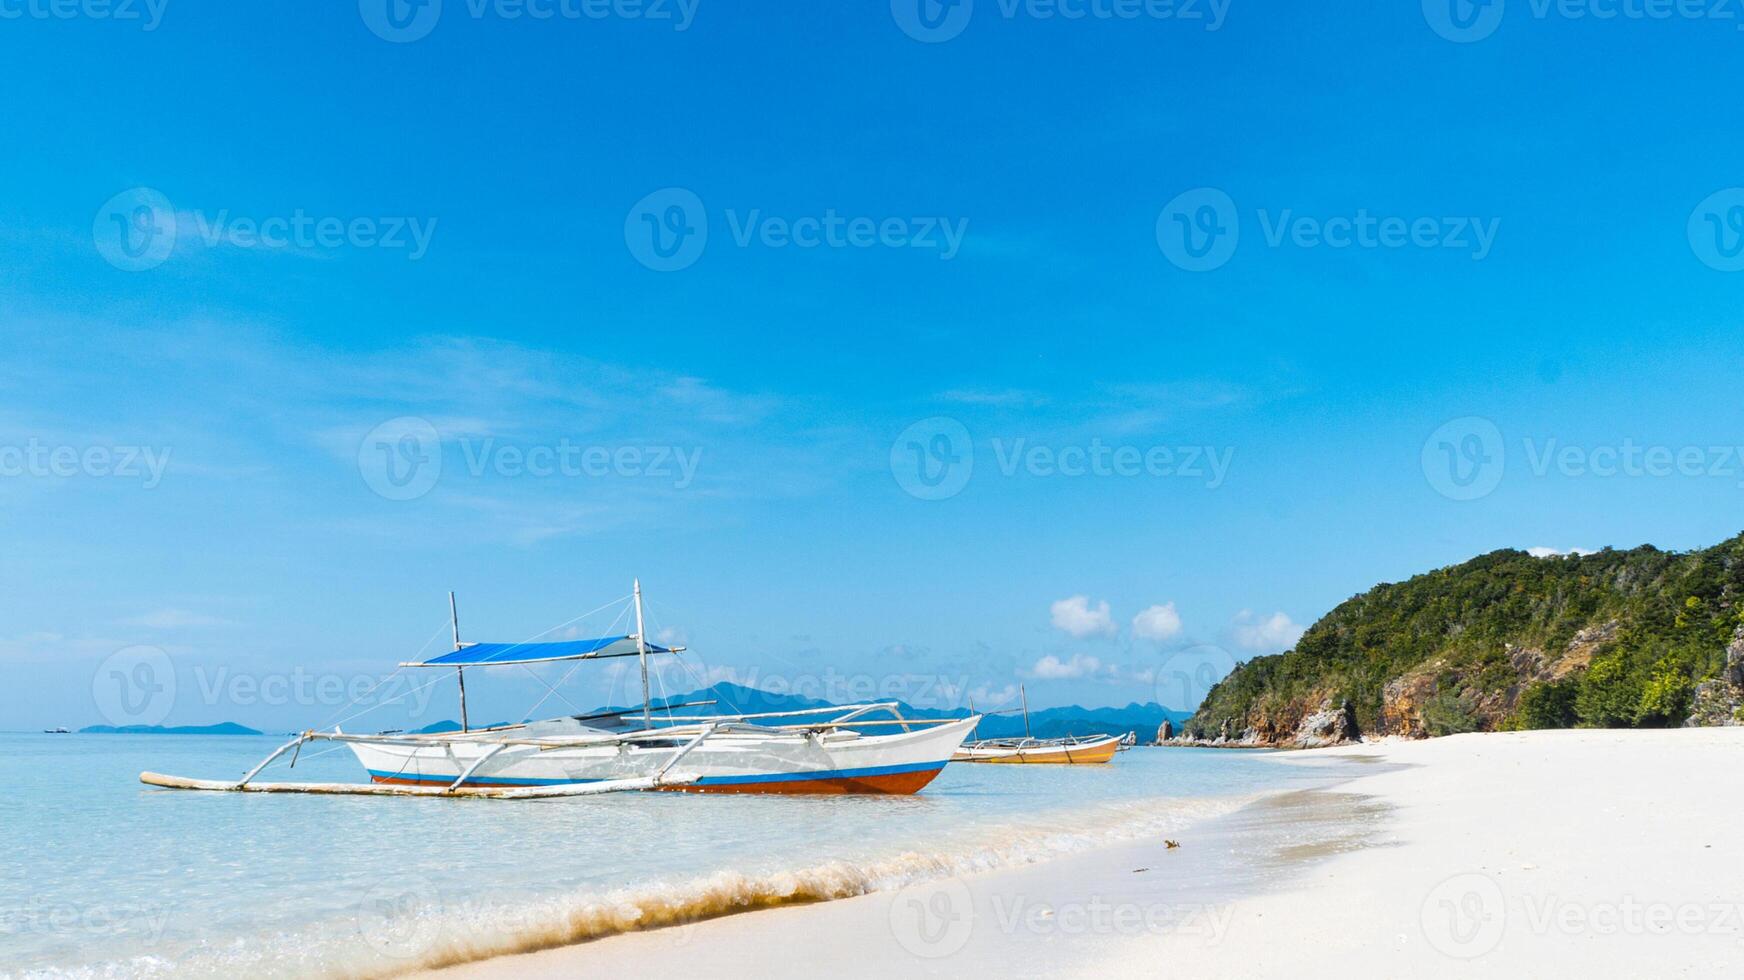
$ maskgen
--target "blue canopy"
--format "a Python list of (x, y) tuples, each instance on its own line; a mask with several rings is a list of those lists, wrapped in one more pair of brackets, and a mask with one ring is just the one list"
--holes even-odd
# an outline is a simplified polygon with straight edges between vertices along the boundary
[[(506, 665), (576, 659), (633, 656), (639, 653), (635, 637), (631, 636), (612, 637), (553, 642), (503, 643), (473, 643), (463, 645), (460, 649), (426, 661), (405, 664), (401, 666), (432, 667), (490, 665)], [(676, 653), (684, 648), (669, 648), (650, 643), (645, 647), (650, 654)]]

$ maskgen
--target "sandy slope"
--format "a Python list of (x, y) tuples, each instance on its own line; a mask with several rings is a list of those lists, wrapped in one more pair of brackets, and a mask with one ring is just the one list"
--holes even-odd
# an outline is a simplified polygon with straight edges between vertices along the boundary
[(1652, 732), (1555, 732), (1461, 736), (1424, 742), (1392, 742), (1272, 756), (1282, 766), (1354, 768), (1358, 777), (1329, 791), (1291, 792), (1184, 834), (1178, 851), (1150, 841), (1020, 869), (919, 885), (899, 892), (750, 914), (460, 967), (441, 976), (532, 977), (680, 971), (732, 977), (1024, 975), (1097, 977), (1472, 976), (1476, 977), (1744, 976), (1744, 729)]
[(1383, 845), (1347, 853), (1305, 870), (1305, 879), (1286, 890), (1239, 902), (1226, 934), (1214, 945), (1183, 935), (1153, 936), (1117, 944), (1074, 972), (1086, 977), (1155, 975), (1160, 963), (1174, 976), (1295, 977), (1350, 973), (1357, 976), (1600, 977), (1744, 976), (1744, 728), (1651, 732), (1574, 731), (1475, 735), (1281, 756), (1285, 764), (1312, 765), (1328, 756), (1366, 752), (1415, 767), (1346, 783), (1340, 790), (1370, 794), (1395, 808)]

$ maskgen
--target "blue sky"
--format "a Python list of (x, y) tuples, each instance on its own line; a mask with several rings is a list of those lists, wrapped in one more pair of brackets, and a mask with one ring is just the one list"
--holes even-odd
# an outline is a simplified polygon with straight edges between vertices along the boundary
[[(698, 675), (927, 700), (945, 688), (1001, 704), (1021, 682), (1035, 704), (1188, 701), (1229, 662), (1284, 648), (1299, 628), (1366, 587), (1501, 547), (1704, 546), (1742, 528), (1744, 415), (1737, 396), (1742, 110), (1725, 97), (1741, 37), (1729, 4), (1671, 18), (1578, 16), (1517, 0), (1456, 22), (1430, 4), (1065, 5), (979, 0), (966, 8), (806, 5), (768, 12), (712, 3), (554, 8), (448, 0), (438, 13), (362, 5), (134, 3), (135, 19), (13, 0), (0, 5), (10, 95), (0, 121), (0, 534), (0, 729), (120, 721), (318, 724), (344, 701), (303, 687), (375, 678), (443, 630), (450, 588), (472, 639), (522, 639), (646, 584), (661, 629), (688, 642)], [(170, 664), (175, 695), (138, 715), (104, 689), (140, 664)], [(516, 717), (545, 687), (516, 671), (472, 686), (477, 713)], [(624, 694), (622, 675), (589, 667), (563, 690), (583, 707)], [(362, 727), (451, 716), (447, 689), (415, 712), (384, 706)]]

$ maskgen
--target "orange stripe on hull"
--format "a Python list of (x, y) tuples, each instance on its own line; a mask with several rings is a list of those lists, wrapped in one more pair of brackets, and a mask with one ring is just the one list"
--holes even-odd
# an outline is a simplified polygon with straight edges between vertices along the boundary
[(711, 785), (696, 785), (665, 787), (660, 790), (666, 792), (744, 794), (802, 794), (825, 795), (875, 794), (884, 795), (911, 795), (928, 785), (942, 770), (932, 769), (900, 773), (856, 777)]
[[(874, 795), (912, 795), (928, 785), (942, 769), (930, 769), (909, 772), (851, 777), (840, 777), (812, 780), (786, 780), (756, 783), (738, 783), (711, 785), (689, 785), (662, 787), (657, 791), (670, 792), (739, 794), (839, 795), (869, 794)], [(449, 784), (450, 779), (371, 776), (373, 782), (384, 784), (428, 786)]]

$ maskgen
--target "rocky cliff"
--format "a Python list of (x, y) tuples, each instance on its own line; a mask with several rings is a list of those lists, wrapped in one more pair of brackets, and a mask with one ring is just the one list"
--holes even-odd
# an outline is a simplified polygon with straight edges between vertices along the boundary
[(1308, 630), (1294, 651), (1247, 662), (1212, 689), (1197, 713), (1182, 728), (1182, 738), (1232, 745), (1311, 746), (1355, 739), (1364, 734), (1421, 737), (1468, 731), (1560, 727), (1653, 727), (1744, 723), (1744, 548), (1743, 535), (1713, 548), (1679, 554), (1648, 547), (1583, 556), (1538, 558), (1520, 551), (1501, 551), (1394, 584), (1381, 585), (1342, 604)]

